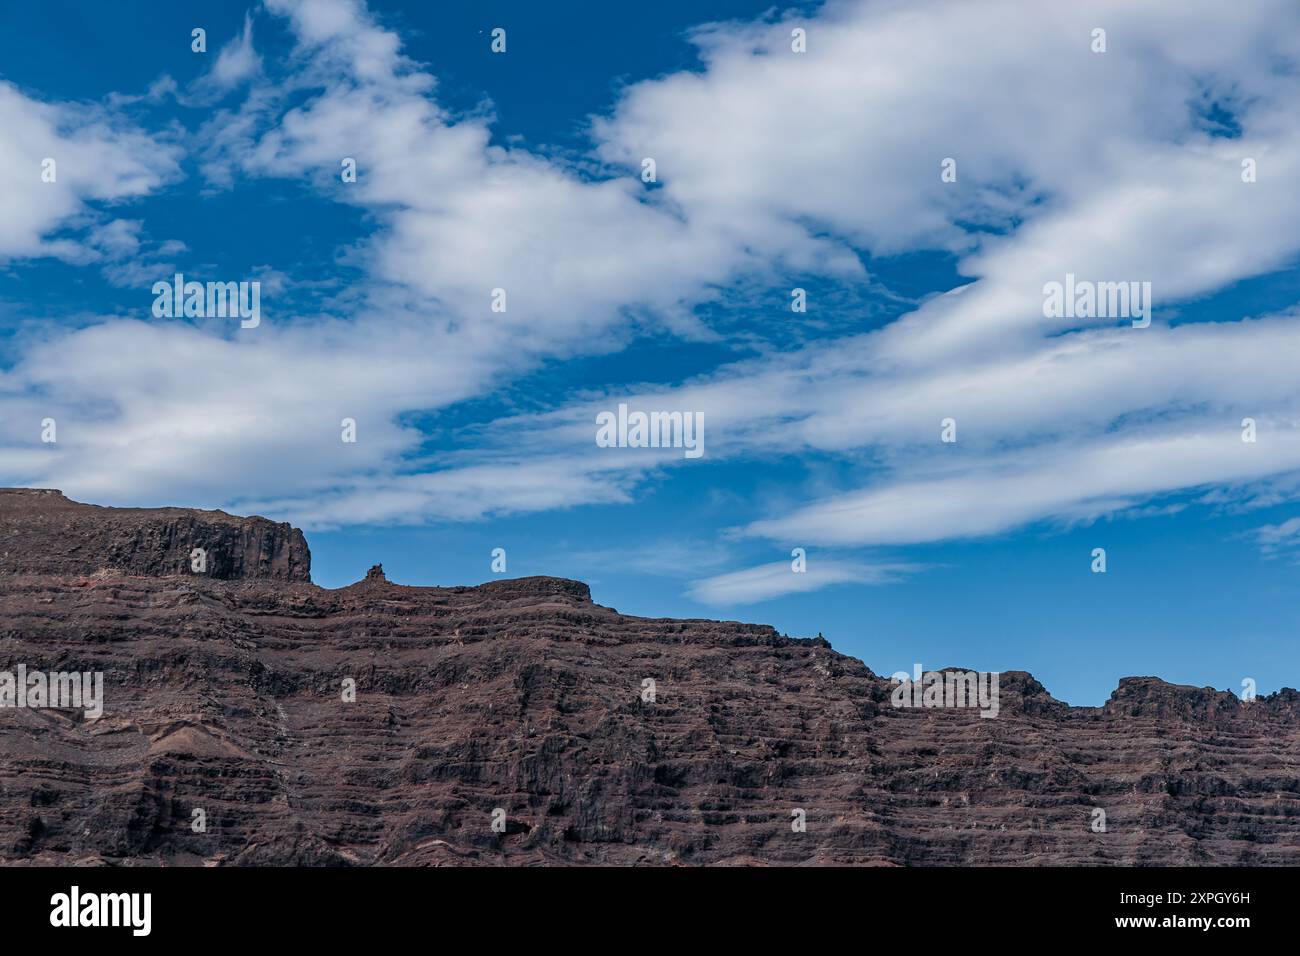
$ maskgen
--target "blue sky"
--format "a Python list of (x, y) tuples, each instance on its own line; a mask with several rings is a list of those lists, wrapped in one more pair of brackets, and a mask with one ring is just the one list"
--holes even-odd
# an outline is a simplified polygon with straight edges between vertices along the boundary
[[(1071, 704), (1099, 704), (1127, 674), (1262, 693), (1298, 684), (1296, 554), (1299, 545), (1300, 189), (1300, 12), (1279, 0), (1229, 12), (1216, 3), (1097, 3), (1084, 12), (1024, 2), (659, 3), (648, 9), (573, 2), (562, 16), (529, 4), (269, 0), (262, 4), (6, 5), (0, 16), (0, 329), (0, 479), (102, 504), (216, 507), (292, 521), (308, 530), (318, 584), (341, 587), (378, 562), (400, 584), (464, 584), (490, 579), (492, 549), (507, 549), (507, 575), (551, 574), (588, 580), (596, 600), (631, 614), (757, 620), (799, 637), (820, 633), (882, 674), (922, 665), (1027, 670)], [(155, 319), (151, 286), (179, 271), (197, 280), (261, 282), (262, 324), (248, 330), (225, 318)], [(596, 446), (595, 415), (618, 404), (704, 415), (707, 453)], [(1150, 327), (1111, 314), (1058, 320), (1043, 313), (1043, 285), (1069, 274), (1100, 282), (1151, 282)], [(341, 418), (357, 420), (357, 442), (340, 442)], [(488, 308), (492, 288), (509, 293), (505, 314)], [(807, 290), (807, 313), (791, 312), (791, 289)], [(656, 159), (658, 182), (641, 182), (642, 158)], [(790, 571), (792, 548), (807, 550), (807, 572)], [(357, 160), (357, 182), (340, 181), (343, 158)], [(945, 417), (957, 421), (957, 442), (939, 440)], [(1106, 549), (1106, 573), (1091, 572), (1093, 548)], [(191, 51), (193, 28), (206, 29), (207, 52)], [(45, 418), (57, 421), (57, 443), (40, 441)], [(943, 159), (956, 158), (956, 182), (940, 179)], [(44, 159), (57, 160), (57, 181), (41, 182)], [(1256, 442), (1241, 441), (1244, 417), (1256, 420)], [(490, 50), (495, 27), (506, 29), (505, 53)]]

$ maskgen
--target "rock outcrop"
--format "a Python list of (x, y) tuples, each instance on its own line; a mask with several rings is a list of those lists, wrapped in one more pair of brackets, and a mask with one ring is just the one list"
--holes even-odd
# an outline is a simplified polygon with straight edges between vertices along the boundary
[[(1002, 673), (995, 720), (968, 709), (897, 709), (891, 705), (892, 684), (820, 639), (793, 639), (753, 623), (633, 618), (594, 603), (585, 584), (553, 578), (504, 579), (475, 587), (406, 587), (388, 582), (379, 566), (351, 587), (328, 591), (309, 583), (307, 544), (288, 526), (208, 512), (92, 508), (49, 492), (0, 492), (0, 669), (104, 673), (102, 715), (74, 709), (0, 708), (0, 863), (131, 863), (355, 865), (593, 863), (614, 864), (1300, 864), (1300, 695), (1291, 689), (1247, 704), (1224, 692), (1129, 677), (1102, 708), (1068, 707), (1025, 672)], [(211, 574), (194, 574), (186, 558), (194, 546), (209, 549)]]
[(204, 576), (213, 580), (261, 579), (310, 582), (310, 553), (302, 532), (286, 523), (276, 523), (260, 517), (241, 518), (221, 512), (174, 508), (107, 508), (71, 501), (57, 490), (0, 488), (0, 574), (89, 575), (94, 573), (157, 576), (192, 573), (195, 548), (203, 551)]

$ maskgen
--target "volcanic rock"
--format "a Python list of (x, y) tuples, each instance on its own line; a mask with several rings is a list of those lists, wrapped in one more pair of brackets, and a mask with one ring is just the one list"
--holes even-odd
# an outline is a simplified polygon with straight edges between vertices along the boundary
[(207, 579), (264, 579), (310, 582), (310, 555), (303, 533), (284, 522), (278, 524), (261, 517), (243, 518), (221, 512), (174, 508), (107, 508), (70, 501), (57, 490), (0, 488), (0, 573), (67, 576), (118, 573), (140, 577), (190, 573), (194, 548), (205, 551)]
[[(12, 489), (0, 493), (0, 670), (104, 673), (103, 715), (72, 709), (0, 708), (0, 861), (13, 864), (398, 865), (455, 864), (1300, 864), (1300, 695), (1291, 689), (1247, 703), (1225, 692), (1127, 677), (1103, 707), (1067, 707), (1023, 671), (1000, 674), (1000, 710), (992, 720), (969, 708), (893, 708), (891, 684), (820, 637), (800, 640), (755, 623), (635, 618), (595, 604), (585, 583), (545, 577), (493, 581), (476, 587), (407, 587), (388, 582), (378, 564), (356, 585), (329, 591), (309, 581), (310, 555), (300, 531), (262, 519), (180, 509), (117, 509), (78, 504), (55, 492)], [(192, 571), (192, 549), (206, 549), (207, 573)]]

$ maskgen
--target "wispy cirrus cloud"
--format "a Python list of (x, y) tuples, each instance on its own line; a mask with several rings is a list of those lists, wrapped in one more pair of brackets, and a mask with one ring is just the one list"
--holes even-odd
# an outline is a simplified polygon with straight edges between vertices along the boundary
[(1293, 553), (1300, 549), (1300, 516), (1275, 524), (1264, 525), (1256, 529), (1255, 536), (1258, 546), (1263, 553), (1270, 557)]
[(924, 569), (921, 565), (902, 563), (870, 563), (837, 559), (815, 559), (808, 562), (805, 570), (796, 572), (789, 561), (774, 562), (704, 578), (693, 583), (688, 591), (692, 597), (704, 603), (715, 605), (747, 605), (791, 594), (812, 592), (832, 585), (849, 583), (864, 584), (884, 584)]

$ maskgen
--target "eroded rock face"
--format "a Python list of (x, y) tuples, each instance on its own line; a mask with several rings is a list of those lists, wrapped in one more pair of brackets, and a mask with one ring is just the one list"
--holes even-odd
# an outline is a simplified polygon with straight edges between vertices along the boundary
[[(408, 864), (634, 863), (1081, 864), (1300, 864), (1300, 695), (1290, 690), (1245, 705), (1227, 693), (1129, 677), (1101, 708), (1068, 708), (1026, 673), (1001, 674), (999, 716), (988, 720), (971, 710), (893, 708), (890, 683), (822, 641), (787, 638), (768, 627), (731, 622), (634, 618), (593, 603), (585, 584), (551, 578), (496, 581), (478, 587), (414, 588), (389, 583), (379, 568), (351, 587), (330, 591), (308, 583), (302, 537), (283, 526), (197, 512), (139, 511), (137, 528), (124, 512), (18, 496), (0, 507), (0, 534), (32, 544), (44, 532), (50, 563), (9, 561), (0, 577), (0, 669), (104, 672), (103, 716), (44, 709), (0, 708), (0, 861), (12, 863)], [(227, 522), (243, 576), (215, 579), (173, 570), (172, 554), (188, 553), (185, 528), (204, 535)], [(78, 535), (119, 544), (113, 572), (62, 538), (71, 519), (26, 513), (21, 499), (35, 512), (73, 510)], [(805, 811), (806, 831), (792, 831), (795, 810)], [(144, 556), (120, 542), (146, 542)]]
[(260, 517), (242, 518), (221, 512), (174, 508), (107, 508), (71, 501), (55, 489), (0, 489), (0, 574), (84, 575), (97, 573), (154, 576), (192, 574), (193, 549), (202, 549), (207, 579), (264, 579), (310, 582), (310, 553), (301, 531), (285, 523), (276, 523)]

